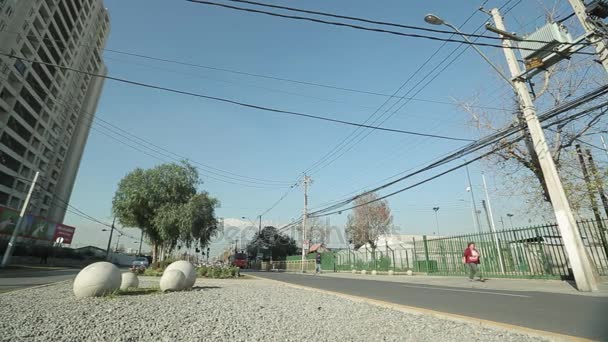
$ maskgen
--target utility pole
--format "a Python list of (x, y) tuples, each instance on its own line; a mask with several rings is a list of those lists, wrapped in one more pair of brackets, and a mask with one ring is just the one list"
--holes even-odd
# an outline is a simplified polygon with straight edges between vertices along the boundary
[(480, 233), (482, 232), (481, 225), (479, 219), (479, 214), (477, 210), (476, 205), (473, 188), (472, 185), (469, 171), (468, 167), (468, 163), (467, 165), (465, 165), (466, 172), (469, 186), (469, 190), (471, 195), (472, 206), (474, 222), (476, 226), (477, 231)]
[(490, 199), (486, 181), (484, 173), (482, 171), (482, 179), (485, 193), (486, 197), (487, 209), (484, 203), (484, 209), (486, 210), (486, 214), (496, 247), (497, 252), (499, 259), (500, 264), (501, 272), (504, 273), (504, 263), (502, 258), (502, 254), (499, 243), (492, 211)]
[[(589, 16), (586, 10), (586, 7), (582, 0), (568, 0), (581, 24), (585, 30), (585, 32), (589, 34), (588, 40), (594, 45), (599, 58), (598, 60), (603, 66), (607, 73), (608, 71), (608, 50), (603, 36), (597, 33), (601, 30), (594, 21), (599, 19), (595, 19)], [(602, 6), (601, 2), (599, 6)]]
[(16, 242), (19, 230), (21, 226), (29, 205), (30, 200), (33, 192), (36, 185), (37, 180), (39, 176), (39, 170), (35, 174), (35, 175), (27, 195), (21, 209), (20, 215), (15, 225), (10, 239), (6, 250), (1, 263), (0, 268), (5, 268), (8, 264), (12, 255)]
[(115, 229), (115, 224), (116, 218), (115, 216), (112, 222), (109, 239), (108, 242), (106, 252), (106, 260), (109, 260), (110, 258), (110, 251), (112, 238), (114, 229)]
[(118, 233), (118, 237), (116, 242), (115, 251), (114, 249), (115, 253), (118, 253), (118, 249), (120, 238), (123, 234), (119, 232)]
[(605, 212), (608, 218), (608, 199), (605, 194), (603, 186), (602, 180), (599, 176), (599, 172), (598, 171), (590, 150), (587, 148), (586, 152), (589, 164), (591, 171), (594, 176), (596, 186), (600, 196)]
[(301, 271), (305, 273), (305, 267), (307, 240), (307, 220), (308, 212), (307, 214), (308, 198), (308, 186), (311, 181), (311, 178), (305, 174), (303, 182), (304, 188), (304, 207), (303, 212), (302, 235), (303, 236), (302, 245)]
[(439, 235), (439, 229), (438, 216), (438, 212), (440, 208), (440, 207), (436, 206), (438, 207), (433, 207), (434, 213), (435, 211), (436, 225), (437, 235)]
[(258, 215), (259, 219), (258, 234), (257, 240), (256, 242), (257, 246), (256, 255), (256, 262), (257, 262), (259, 257), (260, 251), (260, 244), (261, 236), (260, 238), (261, 232), (261, 225), (262, 215)]
[[(535, 107), (524, 80), (519, 77), (511, 80), (519, 98), (519, 103), (538, 157), (555, 215), (574, 275), (578, 291), (597, 291), (598, 287), (599, 276), (593, 262), (588, 256), (577, 226), (553, 159), (548, 146), (541, 126), (538, 120)], [(502, 39), (503, 49), (512, 77), (519, 75), (521, 71), (513, 49), (511, 39)], [(503, 20), (498, 9), (494, 8), (491, 12), (495, 25), (500, 30), (507, 32)]]
[(604, 232), (605, 230), (603, 222), (597, 203), (595, 195), (595, 190), (593, 186), (587, 169), (582, 150), (580, 144), (576, 144), (575, 146), (583, 174), (584, 180), (587, 186), (588, 194), (592, 208), (595, 218), (597, 226), (600, 230), (600, 237), (605, 254), (608, 256), (608, 242)]

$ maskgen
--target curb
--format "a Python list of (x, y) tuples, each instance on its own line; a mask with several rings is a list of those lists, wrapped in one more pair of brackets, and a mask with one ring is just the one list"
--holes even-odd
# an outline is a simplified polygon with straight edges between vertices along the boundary
[(548, 339), (552, 341), (570, 341), (583, 342), (594, 341), (586, 338), (573, 336), (509, 324), (456, 314), (449, 313), (388, 302), (359, 296), (345, 294), (338, 292), (289, 283), (283, 281), (250, 275), (253, 278), (275, 282), (290, 287), (335, 296), (356, 302), (365, 303), (406, 313), (422, 315), (429, 315), (436, 318), (475, 325), (497, 330), (516, 332), (533, 337)]
[(73, 279), (69, 279), (67, 280), (63, 280), (55, 282), (39, 285), (23, 288), (21, 288), (0, 293), (0, 296), (13, 294), (17, 292), (21, 292), (27, 290), (36, 289), (50, 286), (73, 281)]

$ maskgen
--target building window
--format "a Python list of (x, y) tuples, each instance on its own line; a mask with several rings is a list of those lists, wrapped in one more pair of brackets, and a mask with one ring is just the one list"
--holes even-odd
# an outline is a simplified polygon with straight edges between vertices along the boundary
[(0, 163), (10, 169), (16, 172), (18, 172), (21, 165), (21, 163), (16, 159), (7, 154), (0, 151)]
[(7, 126), (11, 128), (18, 135), (27, 142), (29, 142), (30, 138), (31, 138), (32, 134), (27, 128), (17, 121), (14, 117), (10, 117), (8, 121)]
[(39, 148), (41, 144), (40, 140), (36, 138), (35, 137), (32, 143), (32, 146), (35, 151), (37, 151)]
[(23, 157), (26, 150), (27, 150), (25, 146), (20, 143), (6, 132), (5, 131), (0, 139), (0, 142), (20, 156)]
[(26, 190), (26, 184), (20, 181), (17, 181), (15, 187), (16, 190), (20, 192), (25, 192)]
[(17, 59), (15, 62), (14, 66), (17, 71), (22, 75), (24, 75), (26, 71), (27, 67), (26, 66), (21, 60)]
[(8, 204), (8, 207), (11, 208), (15, 209), (19, 209), (20, 205), (20, 199), (15, 197), (13, 197)]
[(1, 184), (9, 188), (13, 188), (13, 184), (15, 180), (15, 177), (12, 176), (1, 171), (0, 172), (0, 184)]
[(20, 174), (22, 177), (29, 178), (31, 170), (27, 167), (26, 166), (22, 166), (22, 169)]
[(0, 191), (0, 205), (6, 205), (8, 204), (9, 196), (8, 194)]
[(17, 101), (14, 107), (14, 112), (16, 113), (26, 122), (33, 128), (36, 124), (36, 118), (18, 101)]

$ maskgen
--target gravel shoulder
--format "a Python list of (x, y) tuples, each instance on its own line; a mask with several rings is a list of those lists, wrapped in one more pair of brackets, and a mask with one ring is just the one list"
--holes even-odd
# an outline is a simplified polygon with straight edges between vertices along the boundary
[[(406, 313), (316, 292), (294, 288), (273, 281), (254, 279), (237, 279), (223, 280), (199, 279), (193, 291), (170, 293), (161, 293), (150, 291), (100, 298), (76, 299), (72, 292), (72, 282), (66, 282), (45, 287), (28, 289), (13, 293), (0, 294), (0, 341), (301, 341), (311, 339), (320, 341), (542, 341), (535, 337), (463, 323), (440, 319), (427, 315)], [(158, 278), (140, 277), (140, 287), (158, 287)]]

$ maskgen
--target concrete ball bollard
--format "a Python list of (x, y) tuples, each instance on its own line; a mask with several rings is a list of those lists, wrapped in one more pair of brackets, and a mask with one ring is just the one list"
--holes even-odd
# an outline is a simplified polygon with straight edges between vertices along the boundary
[(108, 262), (96, 262), (86, 267), (79, 272), (74, 281), (73, 288), (74, 295), (78, 298), (103, 296), (117, 290), (120, 288), (122, 279), (120, 270), (114, 265)]
[(187, 261), (182, 260), (176, 261), (170, 264), (165, 270), (165, 272), (171, 270), (178, 270), (182, 272), (186, 278), (183, 289), (189, 289), (193, 287), (196, 281), (197, 275), (194, 265)]
[(393, 276), (394, 275), (394, 271), (393, 270), (389, 270), (388, 273), (389, 276)]
[(176, 269), (170, 270), (165, 270), (160, 280), (160, 284), (159, 285), (162, 292), (171, 291), (180, 291), (184, 289), (186, 282), (186, 276), (181, 271)]
[(409, 270), (405, 273), (409, 276), (412, 276), (413, 274), (414, 273), (410, 270)]
[(354, 268), (352, 271), (352, 274), (356, 274), (357, 272), (356, 268), (355, 270)]
[(364, 275), (368, 272), (365, 270), (361, 270), (361, 274)]
[(372, 270), (371, 273), (371, 275), (375, 276), (376, 274), (377, 276), (377, 271), (376, 270)]
[(122, 273), (122, 281), (120, 287), (121, 290), (126, 290), (130, 288), (138, 288), (139, 282), (138, 276), (131, 272), (124, 272), (126, 273)]

